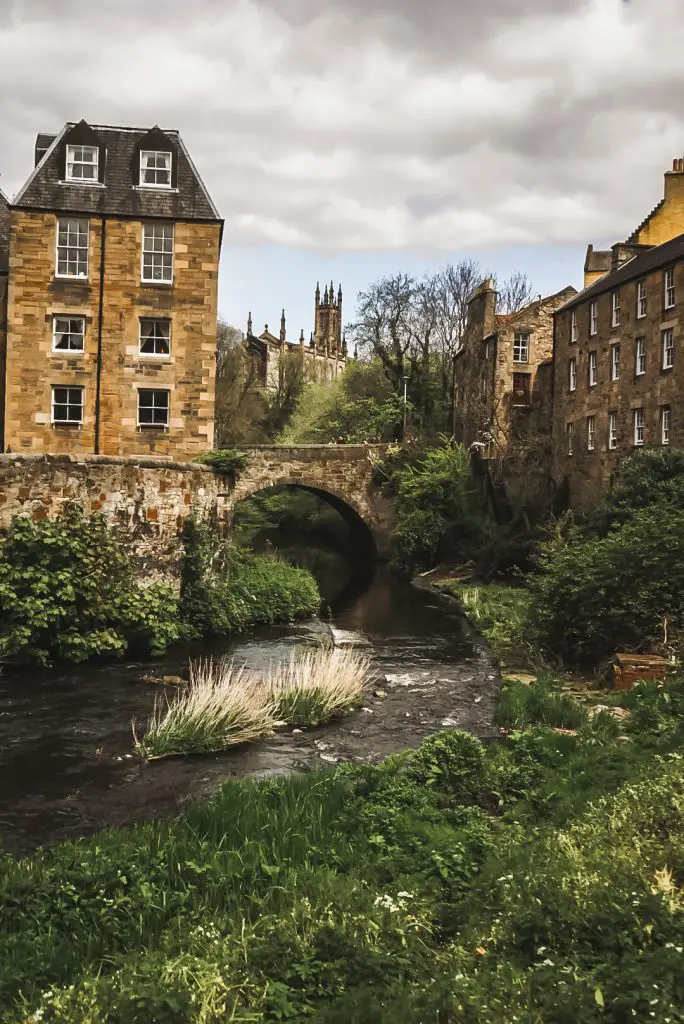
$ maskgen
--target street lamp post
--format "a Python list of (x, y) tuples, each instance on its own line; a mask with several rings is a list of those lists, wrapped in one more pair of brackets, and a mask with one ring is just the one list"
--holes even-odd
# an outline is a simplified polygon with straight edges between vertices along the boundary
[(407, 385), (409, 378), (406, 374), (403, 378), (403, 425), (402, 440), (405, 440), (407, 419)]

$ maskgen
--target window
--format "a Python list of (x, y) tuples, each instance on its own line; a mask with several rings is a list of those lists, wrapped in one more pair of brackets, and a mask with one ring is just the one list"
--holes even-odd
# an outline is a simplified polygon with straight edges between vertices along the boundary
[(84, 345), (85, 318), (81, 317), (70, 317), (54, 316), (53, 321), (53, 352), (84, 352)]
[(637, 376), (645, 374), (646, 370), (646, 361), (645, 338), (636, 338), (635, 363), (635, 372)]
[(513, 373), (513, 406), (525, 406), (530, 404), (531, 378), (531, 374), (521, 373)]
[(573, 448), (574, 426), (574, 422), (568, 422), (566, 425), (567, 453), (569, 456), (573, 455)]
[(595, 417), (592, 415), (587, 417), (587, 450), (592, 452), (595, 448)]
[(173, 278), (173, 225), (157, 223), (155, 224), (143, 224), (142, 281), (171, 283)]
[(83, 422), (83, 388), (70, 386), (52, 386), (52, 422), (56, 425), (80, 426)]
[(530, 334), (516, 332), (514, 336), (514, 350), (513, 361), (516, 363), (525, 363), (529, 362), (529, 348)]
[(675, 306), (675, 273), (674, 268), (669, 268), (665, 270), (664, 277), (664, 305), (665, 309), (669, 309)]
[(578, 339), (577, 318), (577, 312), (573, 308), (571, 315), (571, 343), (576, 343)]
[(620, 374), (620, 344), (617, 343), (610, 346), (611, 362), (611, 380), (615, 381), (619, 380)]
[(643, 446), (644, 442), (644, 431), (645, 413), (644, 408), (638, 408), (633, 410), (634, 442), (634, 446)]
[(144, 187), (165, 188), (171, 188), (171, 162), (172, 156), (170, 152), (149, 151), (141, 150), (140, 155), (140, 173), (139, 184)]
[(169, 391), (158, 389), (139, 389), (138, 394), (138, 424), (139, 428), (165, 429), (169, 427)]
[(662, 370), (673, 368), (674, 358), (674, 330), (672, 328), (662, 331)]
[(589, 385), (591, 388), (597, 384), (597, 351), (593, 351), (589, 353), (588, 375)]
[(617, 447), (617, 412), (609, 412), (608, 421), (608, 446), (610, 450), (615, 450)]
[(612, 319), (611, 323), (613, 328), (620, 325), (620, 294), (617, 290), (612, 293)]
[(647, 309), (646, 296), (646, 282), (642, 280), (637, 283), (637, 318), (642, 318), (646, 316)]
[(669, 445), (670, 441), (670, 432), (671, 410), (669, 405), (662, 405), (660, 411), (660, 427), (661, 445)]
[(66, 158), (66, 180), (81, 182), (98, 182), (98, 159), (99, 155), (98, 148), (93, 146), (67, 145)]
[(58, 222), (57, 243), (57, 276), (87, 278), (88, 272), (88, 220), (79, 218), (60, 218)]
[(569, 359), (568, 368), (568, 381), (569, 391), (573, 393), (576, 389), (577, 379), (577, 361), (575, 357)]
[(170, 321), (165, 319), (155, 319), (141, 318), (140, 325), (139, 353), (144, 355), (165, 356), (170, 355)]
[(590, 305), (590, 335), (595, 335), (598, 330), (598, 305), (596, 301), (592, 301)]

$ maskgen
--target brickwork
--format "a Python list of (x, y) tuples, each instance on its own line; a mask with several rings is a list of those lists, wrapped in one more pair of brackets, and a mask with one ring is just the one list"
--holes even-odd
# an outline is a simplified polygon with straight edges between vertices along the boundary
[[(105, 274), (102, 315), (102, 358), (100, 415), (100, 454), (148, 454), (165, 457), (190, 457), (212, 446), (214, 397), (219, 229), (218, 224), (176, 223), (174, 229), (174, 284), (140, 284), (141, 222), (106, 219)], [(89, 225), (88, 281), (66, 280), (55, 277), (57, 215), (50, 213), (12, 210), (5, 444), (13, 451), (91, 453), (95, 451), (95, 432), (102, 220), (91, 217)], [(137, 428), (137, 388), (169, 388), (170, 406), (168, 431)], [(51, 385), (84, 386), (84, 411), (82, 427), (54, 426), (51, 422)], [(142, 356), (139, 352), (140, 316), (169, 318), (171, 326), (170, 356)], [(53, 353), (52, 320), (54, 315), (85, 316), (84, 352), (80, 353)]]
[[(621, 279), (612, 274), (595, 287), (600, 289), (557, 313), (554, 377), (554, 471), (557, 480), (568, 484), (570, 505), (578, 509), (590, 509), (617, 469), (621, 458), (635, 451), (635, 410), (644, 409), (643, 446), (650, 447), (662, 444), (662, 408), (670, 409), (669, 444), (684, 447), (684, 410), (680, 398), (680, 382), (684, 366), (683, 338), (684, 262), (681, 256), (668, 265), (674, 270), (675, 306), (665, 310), (664, 265), (625, 282), (624, 275), (639, 263), (625, 265)], [(663, 369), (663, 332), (673, 330), (673, 367)], [(647, 315), (637, 318), (637, 281), (644, 281)], [(615, 413), (615, 450), (609, 448), (609, 413)], [(619, 294), (619, 326), (613, 327), (613, 293)], [(614, 345), (619, 345), (619, 377), (613, 381), (613, 373)], [(570, 391), (570, 359), (575, 360), (576, 388)], [(596, 357), (596, 385), (590, 385), (590, 358)], [(643, 340), (644, 366), (637, 359), (637, 338)], [(591, 335), (591, 304), (595, 301), (596, 333)], [(655, 250), (640, 259), (660, 264)], [(572, 455), (568, 454), (568, 424), (572, 424)], [(588, 450), (590, 425), (594, 427), (594, 450)], [(573, 311), (577, 326), (577, 342), (572, 341)]]

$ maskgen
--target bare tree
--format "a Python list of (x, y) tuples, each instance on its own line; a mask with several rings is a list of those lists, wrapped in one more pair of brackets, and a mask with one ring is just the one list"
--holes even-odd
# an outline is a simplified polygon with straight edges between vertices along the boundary
[(497, 312), (503, 314), (513, 314), (518, 312), (531, 302), (533, 295), (533, 288), (525, 272), (516, 271), (503, 282), (501, 287), (497, 287), (496, 276), (491, 279), (498, 293), (497, 306)]

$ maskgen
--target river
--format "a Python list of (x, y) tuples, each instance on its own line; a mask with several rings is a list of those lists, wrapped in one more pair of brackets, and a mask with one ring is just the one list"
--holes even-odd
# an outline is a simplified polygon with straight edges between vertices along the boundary
[[(432, 595), (379, 571), (368, 588), (329, 619), (265, 628), (229, 640), (174, 649), (158, 660), (50, 670), (5, 669), (0, 678), (0, 843), (5, 851), (21, 854), (58, 839), (89, 834), (101, 827), (127, 825), (153, 818), (175, 816), (186, 801), (210, 794), (225, 777), (263, 776), (355, 759), (374, 759), (419, 743), (425, 736), (443, 726), (457, 726), (481, 735), (490, 735), (500, 675), (488, 651), (459, 615), (438, 603)], [(288, 729), (261, 743), (219, 755), (170, 759), (145, 763), (132, 754), (131, 719), (144, 725), (164, 676), (186, 676), (189, 657), (226, 654), (254, 669), (290, 654), (293, 645), (331, 638), (338, 644), (358, 644), (370, 653), (374, 674), (362, 709), (335, 724), (296, 732)]]

